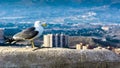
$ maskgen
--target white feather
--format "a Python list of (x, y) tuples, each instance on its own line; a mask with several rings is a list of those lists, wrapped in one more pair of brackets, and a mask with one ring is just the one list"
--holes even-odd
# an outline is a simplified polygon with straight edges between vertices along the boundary
[(40, 34), (41, 36), (44, 30), (42, 26), (41, 27), (41, 22), (40, 21), (36, 21), (34, 25), (35, 29), (35, 30), (39, 32), (38, 35), (35, 36), (34, 39), (40, 37)]

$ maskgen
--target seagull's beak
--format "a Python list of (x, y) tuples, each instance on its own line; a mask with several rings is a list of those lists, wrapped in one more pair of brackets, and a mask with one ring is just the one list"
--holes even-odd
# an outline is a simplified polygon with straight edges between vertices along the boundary
[(46, 27), (48, 25), (45, 23), (40, 24), (44, 27)]

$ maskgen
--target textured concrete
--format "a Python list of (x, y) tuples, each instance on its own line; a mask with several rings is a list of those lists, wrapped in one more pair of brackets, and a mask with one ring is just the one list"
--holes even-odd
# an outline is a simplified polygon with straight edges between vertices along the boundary
[(120, 65), (119, 60), (120, 62), (120, 57), (111, 51), (105, 50), (106, 49), (100, 50), (101, 49), (91, 50), (79, 50), (71, 49), (55, 48), (41, 48), (43, 49), (35, 48), (31, 48), (27, 47), (29, 48), (8, 47), (0, 47), (0, 68), (120, 68)]

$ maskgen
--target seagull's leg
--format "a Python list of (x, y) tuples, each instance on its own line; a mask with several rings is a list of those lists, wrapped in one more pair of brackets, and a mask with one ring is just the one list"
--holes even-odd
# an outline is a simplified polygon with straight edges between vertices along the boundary
[(34, 48), (35, 47), (34, 42), (35, 41), (31, 40), (31, 44), (32, 46), (30, 47)]

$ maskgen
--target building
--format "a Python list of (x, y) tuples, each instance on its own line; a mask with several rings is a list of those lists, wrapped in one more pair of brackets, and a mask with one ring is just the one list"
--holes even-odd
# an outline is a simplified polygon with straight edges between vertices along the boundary
[(80, 50), (83, 49), (83, 44), (81, 42), (80, 44), (76, 44), (76, 49)]
[(105, 26), (104, 26), (100, 28), (103, 30), (106, 31), (110, 30), (109, 29), (109, 27)]
[(83, 50), (85, 50), (89, 48), (87, 46), (83, 46)]
[(2, 28), (0, 28), (0, 43), (4, 43), (4, 29)]
[(96, 50), (103, 49), (103, 47), (99, 46), (95, 47), (97, 48), (93, 48)]
[(46, 34), (48, 35), (44, 35), (44, 42), (43, 47), (68, 47), (68, 36), (64, 34)]
[(52, 36), (52, 34), (47, 34), (49, 35), (44, 35), (44, 47), (52, 47), (52, 46), (51, 42), (53, 41), (49, 41), (53, 38), (51, 38)]
[(120, 48), (114, 48), (113, 51), (114, 52), (119, 55), (120, 55)]
[(76, 44), (76, 49), (81, 50), (89, 49), (87, 48), (90, 46), (87, 45), (86, 47), (85, 44), (81, 43), (80, 44)]
[(76, 49), (80, 50), (93, 49), (95, 47), (93, 46), (89, 46), (91, 45), (87, 44), (79, 43), (81, 44), (76, 44)]
[(112, 51), (113, 49), (113, 47), (109, 46), (105, 49), (107, 49)]

